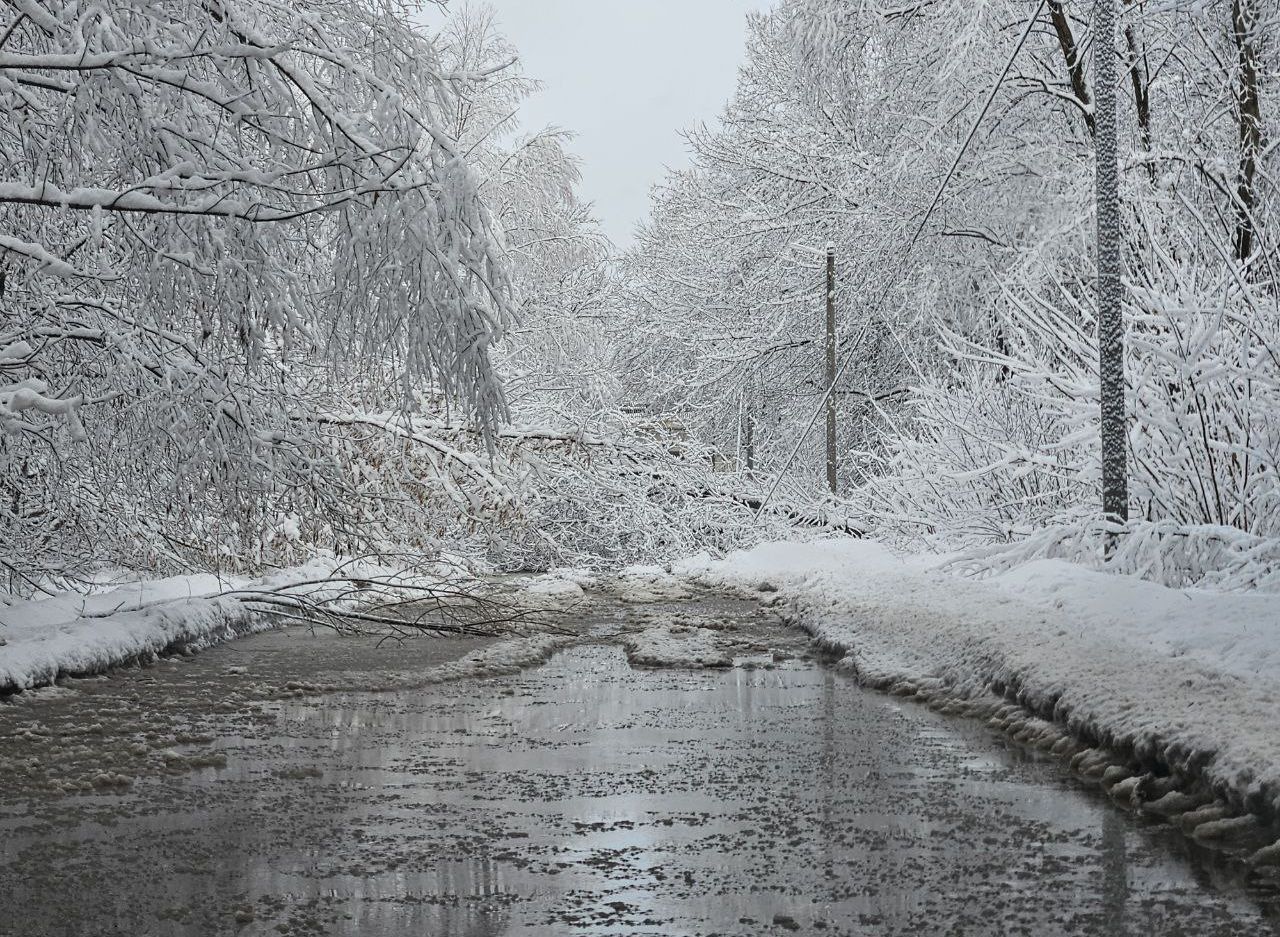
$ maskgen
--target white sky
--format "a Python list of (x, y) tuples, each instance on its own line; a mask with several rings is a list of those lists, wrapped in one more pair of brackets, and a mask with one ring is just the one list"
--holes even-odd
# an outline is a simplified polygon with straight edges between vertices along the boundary
[(583, 196), (592, 201), (608, 235), (620, 246), (628, 245), (635, 224), (647, 213), (648, 188), (662, 177), (665, 167), (681, 167), (688, 163), (680, 130), (715, 119), (735, 87), (737, 70), (742, 61), (747, 10), (768, 8), (771, 0), (484, 0), (497, 11), (502, 31), (520, 51), (527, 75), (543, 82), (544, 89), (527, 103), (524, 118), (528, 131), (553, 123), (578, 134), (572, 150), (583, 160)]

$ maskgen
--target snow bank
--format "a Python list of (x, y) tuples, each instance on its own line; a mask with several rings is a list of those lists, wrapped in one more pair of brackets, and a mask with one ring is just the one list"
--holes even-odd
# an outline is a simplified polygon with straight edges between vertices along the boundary
[(253, 630), (256, 616), (240, 602), (232, 599), (211, 598), (178, 600), (138, 611), (124, 611), (99, 617), (81, 616), (58, 620), (54, 611), (43, 609), (26, 618), (26, 602), (5, 609), (2, 616), (12, 622), (5, 628), (6, 644), (0, 647), (0, 695), (51, 684), (61, 676), (82, 676), (101, 672), (111, 667), (153, 657), (165, 651), (214, 643)]
[(994, 692), (1093, 745), (1107, 748), (1149, 770), (1206, 786), (1234, 808), (1276, 817), (1280, 814), (1280, 634), (1280, 604), (1274, 597), (1173, 590), (1131, 578), (1103, 574), (1051, 560), (1033, 562), (986, 581), (965, 580), (938, 568), (936, 559), (900, 558), (871, 541), (826, 540), (809, 543), (772, 543), (715, 561), (704, 555), (677, 563), (676, 573), (710, 585), (777, 594), (797, 621), (822, 642), (847, 654), (847, 661), (868, 684), (888, 689), (902, 683), (943, 688), (952, 699), (979, 699)]
[(1047, 604), (1074, 617), (1104, 623), (1118, 636), (1153, 649), (1166, 658), (1184, 658), (1189, 665), (1217, 674), (1280, 683), (1280, 596), (1260, 594), (1231, 594), (1173, 589), (1135, 578), (1102, 574), (1061, 561), (1045, 560), (1032, 562), (996, 577), (994, 582), (1003, 592), (1033, 602)]
[(0, 695), (49, 685), (62, 676), (85, 676), (129, 663), (187, 649), (197, 649), (272, 626), (271, 620), (243, 604), (244, 592), (295, 587), (295, 593), (322, 599), (327, 592), (336, 595), (339, 587), (305, 584), (339, 575), (371, 578), (395, 574), (372, 564), (319, 560), (257, 580), (200, 574), (122, 584), (89, 595), (68, 593), (0, 605)]
[[(238, 600), (220, 597), (222, 593), (250, 585), (247, 581), (223, 579), (213, 575), (191, 575), (158, 580), (133, 582), (88, 595), (69, 593), (12, 603), (0, 608), (0, 636), (5, 642), (0, 648), (0, 694), (52, 684), (60, 676), (91, 675), (117, 665), (150, 658), (166, 651), (208, 644), (254, 630), (256, 617)], [(312, 579), (317, 571), (309, 568), (302, 572)]]

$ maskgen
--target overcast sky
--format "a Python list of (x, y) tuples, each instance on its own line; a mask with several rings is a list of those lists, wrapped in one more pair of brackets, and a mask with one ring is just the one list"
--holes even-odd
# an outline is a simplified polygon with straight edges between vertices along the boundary
[(634, 225), (646, 212), (648, 187), (661, 178), (665, 168), (687, 165), (680, 129), (715, 119), (733, 90), (743, 53), (746, 12), (770, 7), (770, 0), (486, 0), (497, 12), (504, 33), (520, 50), (527, 74), (544, 82), (544, 90), (528, 102), (524, 118), (530, 131), (553, 123), (579, 134), (573, 149), (583, 161), (583, 195), (593, 202), (609, 236), (622, 247), (629, 243)]

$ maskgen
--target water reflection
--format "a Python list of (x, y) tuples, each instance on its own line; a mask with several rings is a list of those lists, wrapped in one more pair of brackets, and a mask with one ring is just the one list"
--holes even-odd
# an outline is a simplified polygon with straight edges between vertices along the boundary
[(72, 799), (57, 822), (12, 827), (0, 847), (0, 898), (22, 915), (0, 919), (0, 933), (328, 934), (589, 934), (776, 933), (793, 927), (832, 934), (1061, 933), (1108, 935), (1275, 933), (1272, 899), (1174, 850), (1171, 833), (1140, 825), (1063, 777), (1055, 765), (1006, 751), (988, 731), (862, 691), (833, 672), (799, 660), (769, 671), (634, 672), (616, 647), (598, 646), (570, 650), (539, 671), (501, 680), (382, 695), (340, 695), (268, 706), (276, 721), (224, 731), (213, 711), (200, 717), (227, 757), (226, 768), (141, 782), (103, 815)]
[(1112, 931), (1118, 937), (1128, 937), (1127, 906), (1129, 898), (1128, 857), (1125, 826), (1119, 811), (1104, 811), (1102, 818), (1101, 859), (1101, 886), (1104, 911), (1111, 923)]

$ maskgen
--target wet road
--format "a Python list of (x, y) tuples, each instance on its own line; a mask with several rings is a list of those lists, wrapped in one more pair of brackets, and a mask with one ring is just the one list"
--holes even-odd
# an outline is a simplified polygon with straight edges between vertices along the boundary
[[(477, 642), (436, 641), (376, 650), (363, 643), (293, 631), (256, 637), (183, 661), (127, 672), (0, 708), (0, 933), (7, 935), (494, 935), (929, 934), (1243, 935), (1280, 933), (1280, 898), (1203, 857), (1171, 830), (1133, 818), (1075, 782), (1056, 764), (1026, 753), (988, 729), (866, 691), (809, 658), (803, 639), (777, 627), (751, 606), (694, 601), (681, 608), (712, 623), (744, 664), (728, 670), (636, 670), (607, 635), (655, 609), (588, 613), (599, 639), (563, 650), (546, 665), (510, 676), (415, 686), (412, 678), (482, 646)], [(396, 692), (366, 692), (389, 682)]]

